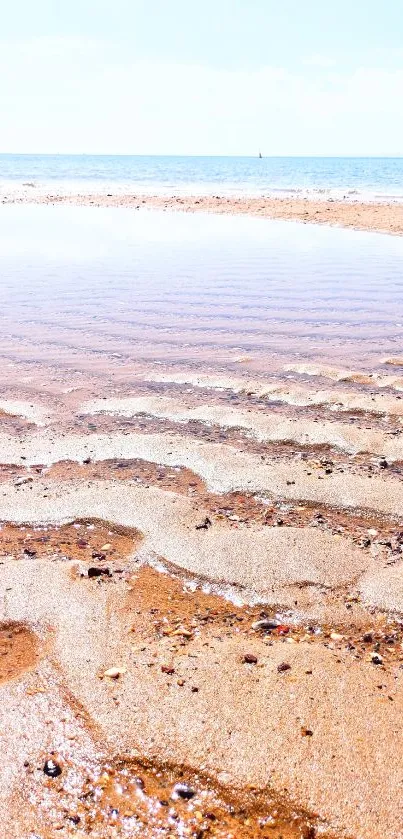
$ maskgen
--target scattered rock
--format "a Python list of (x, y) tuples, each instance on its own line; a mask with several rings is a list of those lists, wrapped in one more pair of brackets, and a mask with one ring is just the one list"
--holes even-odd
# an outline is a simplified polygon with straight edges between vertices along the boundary
[(285, 672), (291, 669), (291, 665), (290, 664), (286, 662), (281, 662), (277, 667), (278, 673)]
[(161, 671), (164, 673), (171, 675), (175, 673), (175, 669), (173, 666), (169, 665), (162, 665), (161, 667)]

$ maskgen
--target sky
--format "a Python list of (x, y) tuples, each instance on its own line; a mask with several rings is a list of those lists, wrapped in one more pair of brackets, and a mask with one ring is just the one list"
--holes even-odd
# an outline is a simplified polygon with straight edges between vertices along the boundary
[(47, 153), (254, 155), (260, 150), (264, 155), (403, 155), (403, 0), (202, 0), (15, 0), (2, 6), (0, 34), (0, 152)]

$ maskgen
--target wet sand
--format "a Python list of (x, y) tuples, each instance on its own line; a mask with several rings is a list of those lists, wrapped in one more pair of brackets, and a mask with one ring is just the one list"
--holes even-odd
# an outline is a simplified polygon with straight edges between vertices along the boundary
[(403, 720), (403, 451), (401, 243), (398, 238), (261, 221), (76, 207), (26, 207), (1, 207), (6, 233), (0, 345), (0, 689), (2, 706), (0, 788), (3, 839), (118, 837), (221, 839), (342, 839), (401, 839), (403, 759), (397, 744)]
[(399, 235), (403, 235), (403, 204), (397, 201), (383, 202), (362, 202), (353, 200), (282, 198), (276, 198), (264, 196), (250, 197), (206, 196), (171, 196), (132, 194), (103, 194), (97, 193), (75, 194), (49, 193), (33, 188), (22, 188), (17, 189), (9, 188), (0, 197), (2, 203), (76, 204), (81, 206), (118, 207), (137, 209), (147, 208), (188, 212), (203, 212), (234, 215), (245, 214), (258, 217), (339, 226), (360, 230), (384, 232)]

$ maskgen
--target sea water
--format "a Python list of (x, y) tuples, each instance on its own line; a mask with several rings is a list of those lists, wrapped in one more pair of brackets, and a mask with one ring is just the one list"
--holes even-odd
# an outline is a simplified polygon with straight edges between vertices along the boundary
[(24, 155), (2, 154), (0, 158), (0, 188), (3, 194), (22, 186), (26, 190), (44, 190), (57, 193), (81, 191), (86, 192), (117, 193), (132, 192), (158, 194), (267, 195), (316, 197), (376, 200), (403, 200), (403, 158), (267, 157), (212, 157), (81, 155)]

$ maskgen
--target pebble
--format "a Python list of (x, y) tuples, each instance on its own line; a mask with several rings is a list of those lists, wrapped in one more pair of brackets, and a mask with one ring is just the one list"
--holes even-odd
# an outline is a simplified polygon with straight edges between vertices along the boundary
[(117, 667), (112, 667), (106, 670), (103, 675), (109, 678), (116, 679), (118, 679), (120, 675), (126, 674), (127, 670), (125, 667), (121, 667), (115, 666)]
[(179, 628), (172, 632), (172, 636), (176, 636), (180, 635), (187, 638), (191, 638), (192, 636), (192, 632), (183, 627), (179, 627)]
[(203, 529), (207, 530), (212, 524), (212, 523), (209, 517), (205, 517), (204, 521), (197, 525), (196, 526), (196, 530), (203, 530)]
[(286, 662), (281, 662), (277, 667), (278, 673), (285, 672), (291, 669), (291, 665), (290, 664)]
[(194, 789), (186, 784), (176, 784), (173, 790), (172, 798), (181, 798), (185, 800), (189, 800), (193, 798), (196, 794)]
[(271, 631), (269, 630), (277, 629), (280, 624), (279, 621), (272, 619), (265, 618), (252, 623), (252, 629), (257, 630), (261, 629)]
[(313, 731), (302, 726), (301, 731), (302, 736), (304, 736), (309, 737), (313, 735)]
[(33, 478), (31, 477), (20, 477), (19, 479), (18, 477), (14, 483), (14, 486), (18, 487), (33, 481)]
[(344, 640), (344, 636), (341, 634), (334, 632), (332, 634), (331, 632), (330, 638), (334, 641), (340, 641)]
[(382, 656), (375, 652), (374, 651), (371, 655), (371, 660), (373, 664), (378, 665), (382, 664), (383, 662), (383, 658)]
[(258, 660), (256, 656), (248, 653), (243, 656), (243, 662), (245, 663), (252, 664), (256, 664)]
[(55, 778), (61, 775), (62, 771), (61, 766), (52, 759), (48, 759), (44, 764), (43, 771), (48, 777)]

